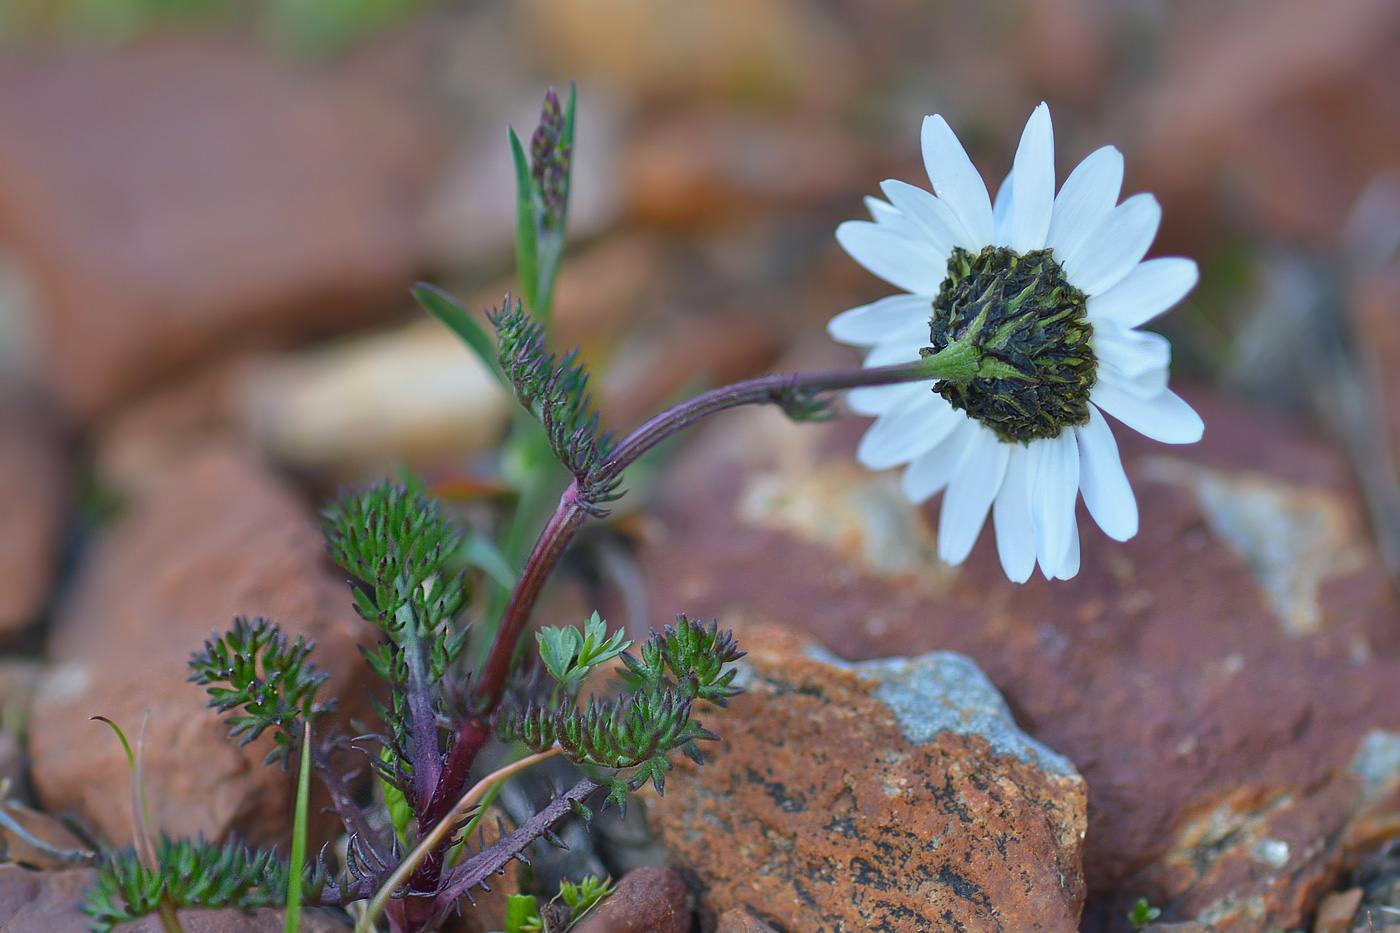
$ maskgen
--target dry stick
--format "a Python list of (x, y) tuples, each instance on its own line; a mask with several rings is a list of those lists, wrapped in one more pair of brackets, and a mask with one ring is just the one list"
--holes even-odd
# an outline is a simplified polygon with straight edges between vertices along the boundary
[(421, 861), (453, 831), (456, 817), (475, 804), (491, 786), (532, 765), (558, 754), (562, 750), (557, 746), (532, 755), (492, 772), (468, 790), (401, 863), (374, 896), (355, 928), (355, 933), (369, 933), (395, 891), (412, 873)]

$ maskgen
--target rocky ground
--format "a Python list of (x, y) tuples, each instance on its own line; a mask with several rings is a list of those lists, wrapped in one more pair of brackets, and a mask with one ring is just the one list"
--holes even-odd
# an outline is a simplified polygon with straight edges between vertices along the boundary
[[(1383, 931), (1400, 928), (1400, 499), (1394, 464), (1400, 432), (1400, 9), (1387, 0), (1239, 0), (1163, 7), (1080, 0), (954, 5), (718, 0), (693, 8), (652, 0), (534, 0), (434, 7), (325, 62), (292, 59), (234, 31), (158, 32), (113, 48), (45, 42), (0, 51), (0, 770), (6, 815), (59, 851), (130, 841), (129, 781), (123, 751), (94, 715), (147, 731), (146, 786), (153, 821), (167, 832), (279, 842), (287, 835), (292, 787), (258, 744), (237, 748), (184, 674), (187, 655), (237, 614), (268, 615), (312, 637), (347, 717), (365, 717), (362, 627), (324, 553), (315, 513), (329, 492), (405, 464), (442, 486), (489, 484), (510, 404), (453, 336), (413, 309), (406, 288), (427, 276), (478, 309), (511, 288), (512, 191), (503, 124), (529, 129), (545, 84), (581, 80), (572, 249), (558, 288), (556, 337), (596, 366), (604, 414), (623, 428), (694, 389), (776, 369), (852, 363), (821, 331), (828, 317), (883, 290), (839, 250), (831, 233), (885, 177), (917, 177), (917, 117), (936, 108), (949, 116), (988, 175), (999, 177), (1026, 113), (1043, 98), (1055, 109), (1060, 171), (1106, 141), (1125, 150), (1129, 191), (1155, 191), (1165, 212), (1156, 252), (1196, 257), (1202, 285), (1161, 327), (1175, 344), (1174, 378), (1208, 425), (1200, 445), (1170, 449), (1118, 434), (1143, 517), (1138, 537), (1118, 545), (1083, 520), (1083, 571), (1071, 582), (1007, 583), (988, 534), (959, 569), (934, 557), (932, 510), (909, 507), (892, 478), (854, 463), (863, 418), (794, 427), (769, 410), (731, 414), (667, 451), (659, 470), (556, 587), (542, 615), (561, 625), (594, 607), (637, 632), (683, 612), (737, 629), (745, 693), (709, 725), (722, 736), (707, 767), (683, 764), (645, 808), (649, 828), (611, 819), (563, 860), (536, 865), (539, 880), (595, 869), (621, 878), (616, 892), (577, 931), (1125, 931), (1139, 898), (1160, 909), (1158, 932)], [(92, 876), (1, 828), (0, 930), (84, 930), (74, 901)], [(279, 913), (184, 917), (186, 930), (281, 930)], [(530, 881), (513, 877), (458, 921), (464, 931), (500, 930), (502, 894)], [(309, 916), (306, 929), (346, 929), (343, 916)]]

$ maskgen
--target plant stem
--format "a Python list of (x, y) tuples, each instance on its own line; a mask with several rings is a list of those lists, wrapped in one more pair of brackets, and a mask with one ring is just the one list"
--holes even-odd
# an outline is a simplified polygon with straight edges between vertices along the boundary
[(494, 845), (488, 850), (473, 857), (475, 863), (456, 873), (445, 883), (436, 900), (439, 914), (447, 910), (456, 900), (486, 879), (502, 870), (511, 860), (573, 810), (574, 806), (585, 800), (602, 786), (588, 778), (584, 778), (533, 816), (517, 830)]
[[(942, 352), (918, 361), (877, 368), (765, 376), (707, 392), (655, 416), (623, 439), (595, 474), (586, 478), (589, 483), (604, 483), (619, 476), (622, 471), (659, 442), (709, 415), (747, 404), (777, 403), (794, 393), (813, 393), (864, 386), (874, 386), (966, 376), (967, 364), (964, 351), (958, 344)], [(578, 494), (580, 483), (576, 480), (565, 492), (555, 513), (540, 535), (498, 627), (477, 683), (476, 695), (488, 712), (497, 704), (510, 667), (511, 658), (544, 583), (588, 513)]]
[(635, 430), (619, 443), (591, 480), (602, 483), (615, 478), (642, 455), (668, 437), (706, 417), (731, 408), (749, 404), (779, 403), (784, 396), (793, 392), (813, 393), (866, 386), (876, 386), (938, 379), (950, 368), (943, 364), (951, 361), (943, 353), (914, 362), (852, 371), (844, 370), (765, 376), (706, 392), (655, 416)]
[(448, 837), (455, 827), (456, 818), (482, 798), (491, 786), (532, 765), (558, 754), (560, 750), (557, 746), (543, 752), (534, 754), (504, 767), (486, 776), (463, 795), (444, 818), (436, 824), (379, 888), (355, 928), (355, 933), (369, 933), (395, 891), (404, 883), (422, 861)]
[(498, 701), (510, 668), (510, 662), (521, 634), (542, 588), (568, 544), (587, 516), (578, 494), (579, 483), (575, 481), (566, 489), (554, 514), (540, 535), (517, 584), (494, 636), (486, 661), (480, 671), (476, 695), (486, 711), (493, 709)]

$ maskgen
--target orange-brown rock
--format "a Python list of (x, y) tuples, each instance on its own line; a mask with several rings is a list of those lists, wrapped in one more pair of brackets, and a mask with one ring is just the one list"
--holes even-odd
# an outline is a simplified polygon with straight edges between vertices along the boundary
[(1198, 920), (1235, 933), (1306, 927), (1318, 902), (1400, 807), (1400, 608), (1367, 529), (1345, 457), (1296, 426), (1205, 393), (1193, 394), (1207, 428), (1200, 445), (1168, 449), (1116, 428), (1143, 518), (1138, 536), (1124, 545), (1110, 541), (1082, 515), (1083, 569), (1071, 582), (1012, 584), (1003, 577), (989, 527), (966, 563), (954, 569), (936, 561), (934, 504), (922, 511), (903, 501), (895, 474), (873, 474), (852, 462), (851, 453), (868, 420), (792, 426), (771, 410), (731, 416), (694, 440), (659, 497), (657, 532), (640, 552), (655, 612), (718, 618), (745, 642), (745, 624), (768, 619), (799, 627), (843, 657), (868, 658), (953, 649), (974, 659), (1004, 695), (1029, 733), (1072, 760), (1089, 785), (1089, 828), (1084, 856), (1087, 929), (1126, 929), (1125, 914), (1139, 896), (1164, 907), (1163, 922)]
[(774, 929), (745, 908), (735, 908), (725, 912), (720, 916), (714, 933), (775, 933)]
[(1066, 759), (1019, 732), (999, 694), (969, 659), (948, 652), (848, 665), (784, 629), (757, 626), (741, 635), (740, 693), (728, 709), (705, 716), (706, 725), (722, 737), (705, 767), (682, 763), (651, 811), (675, 866), (701, 889), (702, 917), (744, 906), (778, 929), (831, 933), (947, 928), (970, 931), (1033, 930), (1062, 933), (1076, 930), (1084, 893), (1080, 862), (1086, 818), (1084, 782)]
[(87, 418), (140, 389), (229, 349), (341, 330), (407, 287), (423, 265), (417, 203), (435, 163), (435, 133), (402, 97), (360, 72), (298, 69), (225, 41), (169, 38), (114, 51), (40, 52), (9, 56), (0, 65), (0, 238), (34, 273), (43, 307), (41, 334), (49, 386), (70, 412)]
[(53, 578), (67, 490), (66, 467), (55, 437), (35, 414), (21, 407), (18, 403), (0, 395), (0, 637), (36, 622)]
[(50, 637), (53, 665), (35, 694), (29, 724), (33, 782), (45, 809), (76, 812), (111, 843), (131, 839), (130, 788), (125, 757), (114, 736), (89, 716), (109, 716), (135, 742), (147, 713), (144, 778), (153, 829), (175, 835), (224, 836), (231, 831), (255, 841), (277, 838), (286, 828), (292, 808), (290, 774), (262, 765), (268, 738), (241, 748), (231, 740), (202, 687), (186, 682), (188, 658), (214, 630), (223, 632), (236, 614), (268, 616), (316, 641), (315, 663), (331, 675), (324, 692), (342, 698), (348, 712), (361, 708), (363, 663), (355, 647), (364, 630), (351, 610), (343, 583), (324, 566), (322, 536), (301, 502), (253, 456), (230, 443), (211, 442), (166, 464), (158, 482), (133, 498), (125, 513), (88, 554)]

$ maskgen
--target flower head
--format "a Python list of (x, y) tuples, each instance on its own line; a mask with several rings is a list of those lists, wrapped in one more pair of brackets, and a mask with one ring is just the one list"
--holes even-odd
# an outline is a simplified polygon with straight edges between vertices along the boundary
[(830, 322), (829, 331), (839, 341), (872, 348), (866, 367), (908, 362), (959, 346), (975, 361), (976, 376), (854, 389), (848, 403), (859, 413), (879, 417), (860, 442), (858, 458), (875, 470), (907, 464), (901, 483), (911, 501), (921, 502), (946, 488), (939, 524), (939, 554), (951, 564), (965, 560), (991, 511), (1003, 568), (1016, 582), (1027, 580), (1038, 562), (1045, 577), (1067, 579), (1079, 571), (1079, 538), (1074, 509), (1081, 493), (1090, 514), (1109, 536), (1125, 541), (1138, 531), (1138, 509), (1104, 413), (1161, 443), (1197, 442), (1204, 428), (1198, 415), (1166, 385), (1171, 346), (1160, 335), (1135, 329), (1180, 301), (1198, 281), (1196, 264), (1184, 258), (1143, 259), (1160, 222), (1160, 207), (1149, 193), (1118, 201), (1123, 173), (1122, 155), (1109, 145), (1085, 158), (1056, 193), (1052, 123), (1043, 102), (1027, 122), (1011, 171), (993, 200), (962, 146), (941, 116), (924, 118), (922, 152), (934, 193), (893, 179), (881, 185), (887, 200), (866, 199), (875, 222), (850, 221), (837, 228), (838, 242), (863, 266), (906, 292), (843, 312)]

